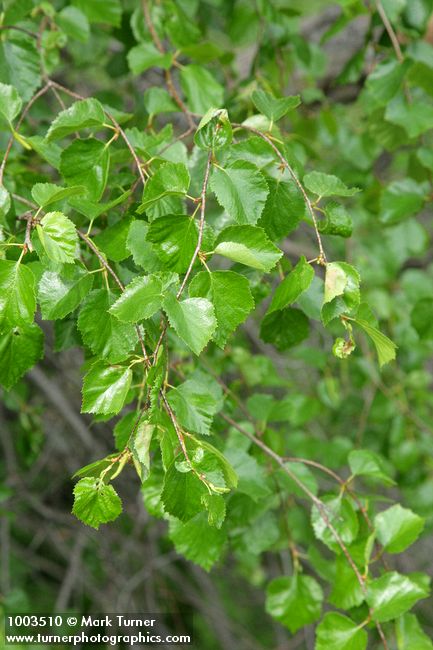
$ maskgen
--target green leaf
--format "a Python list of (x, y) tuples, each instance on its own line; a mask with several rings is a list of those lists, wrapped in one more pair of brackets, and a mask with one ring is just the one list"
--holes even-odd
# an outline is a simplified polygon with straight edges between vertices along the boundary
[(106, 23), (119, 28), (121, 21), (122, 9), (120, 0), (73, 0), (72, 4), (82, 11), (87, 17), (90, 22), (97, 22)]
[(324, 300), (321, 313), (323, 321), (325, 325), (331, 320), (344, 313), (350, 312), (358, 307), (360, 302), (360, 277), (358, 271), (352, 266), (344, 262), (333, 262), (326, 265)]
[(87, 128), (92, 128), (99, 129), (103, 126), (105, 119), (104, 111), (102, 106), (98, 100), (91, 98), (90, 99), (80, 100), (71, 105), (68, 109), (61, 111), (52, 123), (45, 138), (49, 141), (57, 140), (77, 131)]
[(410, 648), (410, 650), (433, 650), (433, 643), (423, 631), (415, 615), (407, 613), (396, 620), (396, 631), (398, 650), (406, 650)]
[(210, 187), (215, 194), (219, 204), (223, 207), (230, 217), (240, 224), (255, 224), (258, 220), (263, 211), (269, 191), (265, 178), (255, 165), (245, 161), (239, 160), (228, 165), (224, 168), (215, 167), (211, 175)]
[(232, 128), (229, 120), (227, 111), (224, 109), (216, 109), (210, 108), (201, 120), (197, 128), (194, 138), (195, 144), (200, 148), (207, 151), (216, 151), (231, 143), (232, 139)]
[[(332, 588), (327, 600), (336, 607), (342, 609), (347, 610), (361, 605), (365, 598), (365, 595), (353, 569), (349, 564), (345, 555), (338, 555), (335, 561), (335, 576), (332, 582)], [(356, 556), (354, 558), (353, 548), (353, 544), (350, 551), (355, 562)], [(362, 573), (363, 562), (358, 567)]]
[(315, 650), (328, 650), (331, 648), (334, 650), (365, 650), (367, 647), (368, 637), (366, 631), (352, 621), (347, 617), (335, 612), (331, 612), (326, 614), (316, 630), (316, 639)]
[(335, 552), (341, 552), (339, 545), (323, 516), (324, 511), (327, 519), (336, 531), (345, 545), (349, 545), (356, 539), (359, 529), (358, 517), (349, 500), (341, 496), (329, 495), (321, 499), (324, 506), (323, 511), (316, 505), (313, 506), (311, 513), (311, 519), (314, 532), (316, 537)]
[[(229, 151), (230, 155), (230, 160), (242, 160), (251, 162), (261, 169), (272, 170), (275, 163), (275, 155), (273, 151), (265, 141), (260, 136), (251, 136), (246, 139), (235, 143), (231, 146)], [(285, 172), (279, 172), (277, 179), (275, 179), (275, 183), (283, 182), (284, 177)], [(269, 185), (274, 180), (272, 176), (267, 176), (266, 179)], [(269, 200), (271, 195), (271, 191), (267, 199)]]
[(35, 291), (35, 278), (30, 268), (17, 262), (6, 260), (0, 260), (0, 331), (6, 331), (17, 326), (23, 326), (32, 322), (36, 308)]
[(350, 197), (361, 191), (359, 188), (348, 188), (338, 177), (319, 172), (314, 171), (305, 175), (303, 180), (306, 188), (313, 193), (320, 197), (337, 196)]
[(274, 579), (268, 586), (266, 597), (266, 612), (290, 630), (292, 634), (299, 629), (316, 621), (320, 618), (322, 608), (323, 594), (321, 587), (314, 578), (300, 574), (296, 574), (291, 577), (282, 577)]
[(66, 6), (56, 15), (56, 22), (67, 35), (69, 37), (84, 43), (88, 40), (90, 33), (90, 27), (86, 15), (76, 7), (70, 6)]
[(102, 361), (97, 361), (91, 368), (84, 378), (83, 385), (83, 399), (81, 413), (109, 414), (116, 414), (122, 409), (131, 384), (132, 376), (131, 368), (108, 366)]
[[(54, 168), (59, 170), (62, 149), (55, 143), (48, 143), (43, 136), (34, 135), (36, 136), (25, 137), (27, 142), (35, 152), (36, 152)], [(84, 193), (84, 188), (82, 190)]]
[(38, 301), (41, 309), (42, 319), (48, 320), (62, 319), (70, 313), (75, 310), (88, 293), (92, 287), (93, 281), (93, 276), (88, 273), (86, 269), (79, 265), (67, 265), (60, 272), (50, 271), (45, 271), (40, 279), (38, 287)]
[(223, 230), (217, 238), (214, 253), (218, 254), (245, 265), (262, 271), (269, 272), (275, 265), (282, 255), (282, 253), (267, 237), (263, 229), (255, 226), (247, 225), (249, 226), (231, 226)]
[(72, 317), (69, 317), (64, 320), (54, 320), (54, 351), (58, 352), (72, 348), (81, 346), (81, 341), (76, 326), (76, 319)]
[(126, 286), (125, 290), (108, 311), (121, 321), (134, 323), (149, 318), (161, 308), (163, 300), (163, 286), (161, 281), (158, 277), (150, 275), (151, 276), (137, 277), (130, 283)]
[(208, 272), (204, 271), (197, 274), (193, 279), (189, 288), (189, 296), (208, 298), (214, 306), (217, 323), (217, 327), (212, 337), (219, 347), (224, 348), (229, 336), (241, 323), (245, 321), (254, 306), (254, 300), (250, 290), (249, 281), (244, 277), (231, 271), (218, 271)]
[(258, 463), (256, 459), (243, 450), (238, 448), (228, 448), (225, 452), (225, 456), (230, 463), (237, 478), (236, 484), (239, 491), (249, 496), (252, 500), (257, 502), (269, 496), (271, 492), (264, 468)]
[(6, 225), (6, 217), (10, 209), (11, 205), (11, 201), (9, 192), (2, 186), (0, 186), (0, 225)]
[(138, 214), (147, 211), (156, 203), (169, 196), (183, 196), (187, 193), (190, 183), (190, 178), (188, 170), (183, 163), (177, 163), (167, 162), (162, 164), (151, 178), (147, 181), (143, 192), (142, 203), (138, 210)]
[(143, 42), (133, 47), (128, 53), (127, 57), (129, 68), (134, 75), (138, 75), (148, 69), (154, 67), (162, 68), (166, 70), (170, 68), (173, 57), (171, 53), (161, 53), (151, 42)]
[(348, 460), (352, 475), (355, 476), (365, 476), (369, 478), (376, 479), (387, 485), (395, 485), (394, 481), (385, 470), (382, 458), (374, 452), (369, 450), (354, 450), (349, 453)]
[(377, 538), (384, 548), (389, 553), (400, 553), (416, 541), (424, 527), (424, 519), (420, 517), (410, 510), (397, 504), (384, 511), (375, 516), (374, 523), (376, 530)]
[(419, 212), (424, 205), (425, 193), (422, 186), (409, 177), (402, 180), (390, 183), (381, 195), (380, 210), (380, 218), (381, 222), (388, 225), (397, 223)]
[[(149, 223), (139, 220), (134, 220), (130, 225), (127, 235), (126, 242), (126, 248), (132, 255), (135, 264), (141, 267), (146, 271), (151, 272), (160, 269), (160, 261), (155, 251), (157, 247), (146, 241), (149, 228)], [(153, 227), (157, 230), (157, 225)], [(156, 219), (154, 223), (159, 222)], [(168, 228), (170, 233), (171, 228)]]
[(150, 467), (150, 446), (155, 429), (155, 425), (143, 418), (138, 424), (135, 435), (129, 445), (131, 450), (134, 464), (139, 477), (142, 482), (146, 480), (149, 475)]
[(69, 187), (65, 188), (51, 183), (38, 183), (33, 186), (31, 193), (34, 200), (41, 208), (45, 208), (49, 205), (58, 201), (61, 201), (70, 197), (73, 196), (85, 193), (85, 189), (83, 186)]
[(44, 350), (44, 335), (42, 330), (35, 324), (28, 324), (13, 329), (0, 335), (0, 385), (8, 390), (38, 361), (42, 358)]
[(269, 194), (262, 214), (257, 224), (264, 229), (271, 240), (278, 240), (294, 231), (298, 226), (305, 212), (305, 203), (301, 193), (293, 181), (286, 181), (281, 174), (277, 179), (267, 177), (267, 182), (269, 189)]
[(417, 101), (413, 103), (409, 103), (403, 94), (399, 94), (391, 101), (387, 105), (385, 113), (385, 119), (390, 122), (404, 129), (410, 138), (415, 138), (429, 131), (433, 128), (433, 106), (424, 101)]
[(295, 302), (302, 293), (308, 289), (314, 277), (314, 271), (312, 266), (306, 262), (305, 257), (301, 257), (295, 268), (291, 271), (276, 289), (271, 302), (267, 310), (267, 314), (283, 309)]
[(397, 347), (395, 343), (377, 329), (371, 326), (367, 321), (360, 319), (353, 319), (355, 323), (365, 331), (374, 344), (378, 357), (380, 367), (393, 360), (396, 358), (396, 351)]
[(425, 297), (415, 303), (411, 313), (411, 322), (416, 331), (421, 339), (428, 340), (433, 339), (433, 322), (431, 315), (433, 312), (433, 298)]
[[(355, 286), (359, 287), (359, 274), (353, 267), (346, 263), (342, 262), (332, 262), (327, 264), (326, 271), (324, 301), (325, 304), (332, 301), (336, 297), (344, 294), (351, 280)], [(355, 289), (350, 288), (353, 292)]]
[(192, 64), (183, 67), (180, 73), (181, 85), (183, 91), (187, 97), (188, 107), (192, 112), (203, 116), (212, 106), (218, 108), (223, 105), (224, 95), (224, 88), (219, 84), (208, 70), (200, 65)]
[[(198, 440), (194, 440), (192, 443), (193, 448), (201, 455), (203, 450), (205, 451), (205, 459), (208, 463), (208, 465), (217, 467), (223, 478), (224, 483), (227, 488), (236, 488), (238, 484), (238, 477), (236, 472), (225, 455), (222, 454), (218, 449), (208, 442), (202, 439)], [(215, 388), (215, 384), (209, 386), (213, 389), (214, 396), (217, 395)], [(197, 464), (198, 468), (200, 469), (200, 464)]]
[(260, 337), (267, 343), (272, 343), (278, 350), (283, 351), (288, 349), (297, 345), (309, 336), (310, 329), (308, 319), (304, 312), (298, 309), (289, 307), (284, 309), (275, 311), (266, 315), (262, 321), (260, 329)]
[(425, 574), (415, 573), (408, 575), (402, 575), (394, 571), (386, 573), (379, 578), (373, 579), (368, 586), (366, 599), (368, 604), (373, 610), (373, 620), (380, 622), (386, 622), (395, 619), (412, 608), (414, 604), (420, 600), (429, 596), (429, 578)]
[(168, 294), (164, 301), (164, 309), (171, 325), (181, 340), (198, 356), (211, 338), (217, 326), (214, 309), (212, 304), (209, 300), (202, 298), (190, 298), (180, 301), (175, 296)]
[(209, 524), (205, 512), (196, 516), (185, 523), (173, 519), (170, 523), (169, 536), (175, 547), (177, 552), (182, 555), (188, 560), (197, 564), (208, 572), (212, 567), (220, 558), (226, 542), (227, 537), (225, 532)]
[[(69, 205), (78, 212), (86, 217), (91, 221), (95, 220), (99, 216), (107, 212), (125, 201), (131, 195), (131, 191), (130, 190), (123, 192), (112, 200), (106, 203), (96, 203), (87, 199), (79, 199), (73, 198), (68, 201)], [(128, 218), (121, 221), (129, 222)], [(104, 233), (100, 233), (97, 237), (98, 237)], [(102, 232), (106, 233), (106, 230)]]
[(68, 185), (80, 185), (86, 187), (89, 199), (97, 201), (101, 198), (107, 183), (110, 156), (108, 147), (102, 142), (94, 138), (87, 139), (77, 139), (61, 153), (60, 171), (65, 180)]
[(395, 58), (383, 61), (376, 65), (374, 69), (369, 75), (366, 81), (366, 87), (369, 93), (374, 99), (375, 103), (379, 106), (386, 106), (401, 88), (402, 82), (410, 65), (408, 61), (401, 63)]
[(75, 485), (74, 492), (74, 502), (72, 513), (80, 520), (87, 525), (92, 527), (98, 529), (101, 524), (110, 522), (116, 519), (122, 513), (122, 502), (113, 487), (96, 478), (87, 477), (82, 479)]
[(226, 516), (226, 507), (224, 497), (220, 495), (216, 494), (206, 494), (202, 496), (202, 501), (206, 508), (208, 512), (208, 522), (210, 526), (214, 526), (218, 529), (220, 529), (223, 523)]
[(280, 98), (275, 98), (270, 94), (260, 90), (257, 90), (252, 92), (252, 99), (257, 109), (272, 121), (276, 122), (289, 112), (299, 106), (301, 102), (300, 96), (299, 95)]
[(130, 411), (119, 420), (117, 422), (113, 430), (113, 433), (115, 440), (116, 449), (119, 451), (123, 451), (128, 443), (130, 438), (133, 431), (134, 426), (138, 421), (137, 411)]
[(214, 415), (218, 412), (222, 404), (222, 391), (218, 383), (209, 376), (203, 373), (196, 373), (196, 375), (169, 391), (167, 395), (168, 400), (175, 413), (180, 424), (188, 431), (206, 435), (210, 434)]
[(203, 483), (192, 469), (188, 471), (179, 471), (177, 468), (178, 460), (175, 459), (165, 474), (164, 483), (161, 498), (165, 512), (185, 522), (191, 519), (205, 508), (202, 502), (202, 496), (207, 493), (207, 489)]
[(181, 273), (185, 273), (191, 261), (198, 241), (198, 233), (197, 224), (194, 218), (183, 215), (166, 215), (156, 219), (149, 225), (146, 238), (148, 242), (154, 244), (153, 249), (163, 264), (165, 269)]
[(382, 0), (383, 7), (386, 14), (389, 20), (393, 23), (397, 21), (404, 10), (407, 4), (407, 0)]
[(168, 92), (164, 88), (156, 87), (149, 87), (144, 93), (144, 107), (151, 117), (163, 113), (179, 111), (179, 107), (174, 102)]
[(240, 550), (250, 555), (257, 556), (266, 551), (272, 552), (278, 543), (280, 534), (278, 524), (278, 520), (274, 513), (270, 511), (265, 511), (257, 516), (253, 516), (252, 520), (244, 531), (240, 541)]
[(133, 222), (133, 217), (122, 217), (120, 220), (105, 228), (93, 238), (95, 244), (106, 256), (110, 260), (118, 262), (123, 260), (130, 256), (130, 252), (127, 245), (128, 238), (131, 226)]
[(349, 215), (343, 206), (333, 201), (331, 201), (324, 207), (325, 219), (319, 222), (318, 226), (321, 233), (325, 234), (334, 235), (347, 238), (351, 236), (353, 227), (352, 221)]
[(22, 105), (22, 100), (17, 90), (13, 86), (1, 83), (0, 84), (0, 114), (11, 126), (15, 117), (20, 113)]
[(43, 247), (48, 258), (55, 262), (64, 263), (74, 263), (77, 254), (78, 237), (74, 223), (61, 212), (50, 212), (45, 214), (37, 228), (39, 239)]
[(99, 355), (112, 363), (116, 363), (127, 358), (138, 341), (136, 330), (132, 324), (121, 322), (109, 312), (110, 307), (116, 300), (117, 296), (103, 288), (91, 292), (81, 308), (78, 319), (78, 328), (82, 336), (84, 344), (90, 348), (94, 354)]
[(41, 83), (40, 64), (40, 54), (36, 46), (36, 39), (29, 35), (21, 32), (10, 30), (6, 39), (0, 42), (0, 72), (2, 81), (13, 85), (16, 89), (24, 102), (29, 101)]

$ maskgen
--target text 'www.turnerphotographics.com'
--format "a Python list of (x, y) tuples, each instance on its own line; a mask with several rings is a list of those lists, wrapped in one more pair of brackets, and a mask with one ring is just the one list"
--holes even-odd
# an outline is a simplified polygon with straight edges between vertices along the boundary
[(183, 646), (192, 645), (192, 616), (188, 614), (99, 614), (93, 615), (64, 613), (66, 614), (8, 614), (5, 618), (5, 645), (20, 645), (24, 643), (28, 645), (56, 645), (106, 647), (134, 647), (138, 644), (173, 646)]

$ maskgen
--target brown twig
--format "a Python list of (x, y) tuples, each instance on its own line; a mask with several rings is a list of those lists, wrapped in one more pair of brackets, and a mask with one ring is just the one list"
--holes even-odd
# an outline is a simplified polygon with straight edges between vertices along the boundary
[(388, 34), (394, 49), (397, 58), (400, 63), (403, 63), (404, 57), (396, 34), (390, 22), (382, 4), (381, 0), (376, 0), (376, 4), (377, 10), (385, 28)]
[(39, 208), (36, 204), (29, 200), (14, 193), (10, 194), (14, 199), (31, 208), (36, 210)]
[(184, 455), (189, 465), (191, 465), (191, 463), (188, 452), (186, 448), (185, 440), (184, 435), (182, 431), (177, 422), (176, 418), (166, 397), (162, 390), (160, 394), (165, 408), (169, 416), (174, 428)]
[(27, 252), (27, 250), (31, 252), (33, 251), (33, 246), (31, 240), (31, 232), (33, 224), (33, 218), (31, 215), (27, 220), (24, 242), (25, 249)]
[(212, 158), (212, 151), (210, 151), (208, 155), (205, 172), (200, 198), (201, 203), (200, 206), (200, 217), (198, 231), (198, 238), (196, 247), (181, 285), (177, 293), (176, 297), (179, 298), (183, 292), (191, 273), (195, 262), (200, 251), (203, 237), (203, 233), (205, 222), (206, 196)]
[(30, 36), (35, 39), (38, 39), (38, 34), (34, 32), (25, 28), (13, 25), (1, 25), (0, 27), (0, 31), (3, 30), (12, 30), (21, 32), (26, 34)]
[(121, 291), (123, 292), (125, 288), (123, 284), (117, 275), (96, 246), (90, 238), (84, 233), (78, 230), (77, 231), (78, 235), (86, 244), (93, 252), (97, 257), (101, 264), (112, 277)]

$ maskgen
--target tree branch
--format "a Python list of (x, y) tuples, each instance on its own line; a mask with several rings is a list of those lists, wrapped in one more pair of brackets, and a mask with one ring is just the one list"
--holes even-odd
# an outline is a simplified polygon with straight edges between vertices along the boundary
[(376, 0), (376, 4), (377, 10), (385, 28), (388, 34), (394, 49), (397, 58), (400, 63), (403, 63), (404, 57), (396, 34), (390, 22), (382, 4), (381, 0)]
[[(351, 555), (341, 537), (331, 522), (328, 516), (325, 504), (309, 490), (309, 489), (286, 465), (284, 459), (275, 452), (260, 439), (250, 433), (231, 418), (221, 413), (221, 417), (232, 426), (245, 436), (281, 467), (281, 468), (296, 484), (313, 503), (317, 508), (322, 519), (333, 535), (336, 541), (351, 567), (354, 572), (358, 582), (364, 595), (366, 594), (367, 590), (365, 578), (361, 574)], [(389, 650), (387, 642), (380, 624), (375, 621), (375, 624), (382, 641), (385, 650)]]

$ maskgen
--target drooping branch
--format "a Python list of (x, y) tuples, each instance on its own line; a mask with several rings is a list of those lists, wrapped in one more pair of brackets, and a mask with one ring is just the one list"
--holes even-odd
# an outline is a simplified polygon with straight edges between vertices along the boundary
[[(235, 428), (257, 446), (281, 468), (294, 482), (316, 507), (323, 521), (332, 534), (335, 540), (353, 571), (364, 595), (367, 593), (366, 579), (361, 574), (346, 545), (328, 516), (327, 507), (288, 467), (284, 459), (259, 438), (249, 432), (241, 426), (235, 420), (224, 414), (220, 416), (231, 426)], [(390, 650), (381, 626), (379, 622), (374, 621), (385, 650)], [(370, 609), (370, 617), (372, 612)]]

